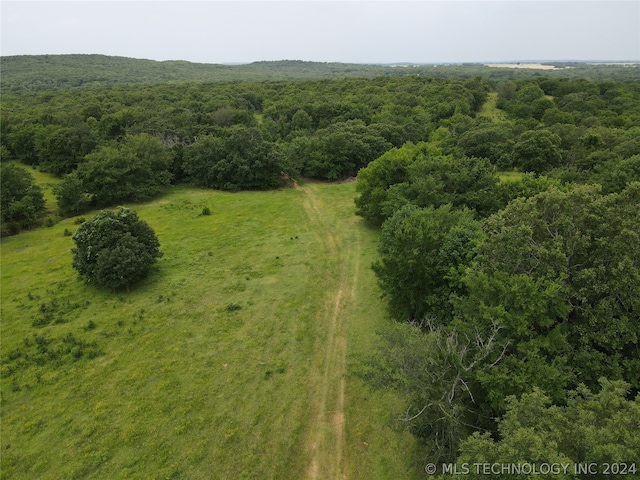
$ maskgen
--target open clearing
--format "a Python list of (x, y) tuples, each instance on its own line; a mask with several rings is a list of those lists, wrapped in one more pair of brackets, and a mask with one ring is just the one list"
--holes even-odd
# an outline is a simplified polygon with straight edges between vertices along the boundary
[[(72, 239), (63, 233), (78, 228), (73, 219), (2, 240), (2, 465), (2, 478), (225, 478), (398, 479), (423, 478), (411, 435), (393, 427), (400, 400), (391, 392), (373, 391), (355, 374), (376, 341), (375, 331), (388, 321), (370, 264), (376, 257), (377, 232), (366, 227), (353, 211), (354, 184), (307, 183), (295, 190), (231, 193), (175, 187), (150, 203), (129, 206), (154, 228), (165, 252), (151, 278), (127, 294), (91, 289), (78, 279), (71, 267)], [(213, 214), (199, 215), (206, 205)]]
[(494, 64), (484, 64), (488, 67), (499, 68), (526, 69), (552, 70), (561, 70), (566, 67), (557, 67), (553, 65), (548, 65), (537, 63), (498, 63)]

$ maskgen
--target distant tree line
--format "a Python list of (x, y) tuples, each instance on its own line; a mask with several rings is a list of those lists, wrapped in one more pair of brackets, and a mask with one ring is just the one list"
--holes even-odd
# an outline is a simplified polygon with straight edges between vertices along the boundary
[(611, 80), (626, 82), (637, 82), (640, 64), (596, 64), (581, 62), (556, 62), (549, 64), (558, 68), (548, 70), (503, 68), (489, 67), (478, 63), (421, 65), (413, 64), (400, 66), (392, 65), (314, 62), (295, 60), (263, 61), (238, 65), (192, 63), (187, 61), (159, 61), (93, 54), (71, 54), (67, 55), (32, 55), (0, 57), (0, 65), (3, 72), (0, 82), (3, 91), (39, 91), (59, 89), (85, 89), (111, 87), (123, 84), (152, 84), (177, 83), (295, 81), (346, 78), (402, 77), (409, 75), (417, 75), (434, 78), (470, 78), (481, 77), (497, 81), (518, 80), (537, 77), (577, 79), (586, 78), (594, 81)]

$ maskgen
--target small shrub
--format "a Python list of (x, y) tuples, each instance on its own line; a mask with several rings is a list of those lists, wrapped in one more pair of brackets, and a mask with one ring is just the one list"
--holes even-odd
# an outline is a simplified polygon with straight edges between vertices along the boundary
[(8, 222), (6, 227), (9, 235), (15, 235), (19, 233), (21, 229), (20, 223), (13, 221), (9, 222)]
[(45, 326), (50, 324), (54, 320), (54, 316), (52, 312), (41, 312), (41, 313), (33, 317), (31, 325), (36, 328)]
[(70, 231), (69, 231), (66, 227), (63, 233), (63, 234), (65, 237), (72, 236), (72, 232)]
[(78, 217), (78, 218), (74, 220), (74, 224), (77, 225), (79, 225), (85, 222), (87, 220), (83, 217)]
[(212, 215), (209, 207), (204, 207), (202, 210), (202, 211), (201, 215), (206, 216)]
[(230, 313), (233, 312), (240, 310), (243, 307), (239, 304), (235, 303), (229, 303), (225, 308), (226, 311)]

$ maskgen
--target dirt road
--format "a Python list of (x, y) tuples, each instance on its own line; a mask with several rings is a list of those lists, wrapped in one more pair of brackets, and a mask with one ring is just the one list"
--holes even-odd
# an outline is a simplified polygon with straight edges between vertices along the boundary
[(359, 274), (360, 240), (357, 229), (350, 229), (343, 218), (342, 223), (331, 216), (331, 210), (316, 193), (312, 183), (299, 188), (305, 192), (304, 206), (310, 223), (319, 236), (319, 240), (327, 256), (326, 285), (330, 286), (326, 293), (326, 299), (316, 318), (316, 338), (309, 389), (311, 396), (311, 418), (306, 447), (310, 461), (306, 477), (310, 479), (346, 479), (345, 432), (345, 419), (346, 358), (347, 346), (346, 325), (349, 310), (353, 303)]

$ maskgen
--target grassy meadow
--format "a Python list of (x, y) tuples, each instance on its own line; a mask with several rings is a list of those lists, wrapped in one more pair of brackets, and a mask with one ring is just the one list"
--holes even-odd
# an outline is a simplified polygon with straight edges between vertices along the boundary
[(498, 92), (489, 92), (488, 95), (487, 100), (482, 106), (478, 114), (479, 116), (488, 118), (495, 122), (500, 122), (507, 121), (507, 118), (505, 112), (497, 108)]
[[(375, 258), (377, 231), (368, 229), (354, 213), (354, 184), (311, 184), (270, 192), (228, 193), (174, 186), (152, 202), (130, 206), (155, 229), (164, 254), (148, 279), (128, 292), (105, 291), (86, 286), (71, 267), (72, 232), (78, 228), (78, 219), (65, 219), (57, 224), (1, 239), (1, 328), (2, 374), (1, 475), (8, 479), (143, 478), (225, 479), (308, 478), (391, 479), (424, 477), (411, 435), (395, 426), (393, 415), (403, 403), (390, 392), (370, 390), (355, 373), (376, 340), (375, 331), (389, 322), (370, 265)], [(52, 182), (41, 174), (38, 183)], [(212, 215), (200, 215), (207, 206)]]

